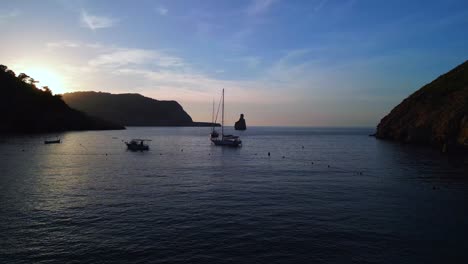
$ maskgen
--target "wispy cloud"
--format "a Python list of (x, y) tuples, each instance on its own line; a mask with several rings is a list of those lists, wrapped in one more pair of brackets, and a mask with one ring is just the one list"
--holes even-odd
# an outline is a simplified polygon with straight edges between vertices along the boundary
[(161, 6), (157, 8), (156, 7), (156, 11), (161, 15), (164, 16), (168, 14), (169, 10), (166, 8), (162, 6)]
[[(256, 75), (248, 79), (227, 79), (222, 69), (209, 73), (191, 66), (189, 62), (173, 53), (164, 50), (128, 48), (102, 44), (89, 44), (82, 42), (67, 41), (52, 42), (48, 46), (53, 47), (52, 52), (59, 48), (73, 49), (76, 54), (81, 54), (79, 63), (62, 67), (69, 80), (79, 80), (70, 83), (70, 89), (76, 90), (89, 89), (109, 89), (108, 92), (136, 92), (162, 100), (178, 100), (195, 120), (206, 120), (209, 113), (206, 109), (207, 101), (219, 93), (220, 88), (226, 88), (229, 93), (230, 111), (233, 115), (226, 118), (234, 120), (237, 114), (250, 109), (249, 119), (260, 124), (274, 124), (279, 116), (294, 125), (315, 124), (326, 125), (342, 123), (345, 114), (355, 121), (359, 111), (366, 111), (353, 107), (363, 102), (374, 100), (373, 95), (363, 91), (367, 87), (361, 69), (375, 68), (378, 63), (355, 63), (348, 65), (341, 64), (331, 68), (317, 59), (319, 52), (313, 48), (288, 50), (271, 62), (255, 56), (248, 56), (231, 59), (231, 62), (244, 63), (246, 67), (256, 67)], [(387, 110), (384, 106), (370, 105), (376, 109), (374, 115), (366, 118), (372, 120)], [(294, 105), (293, 110), (278, 113), (277, 105)]]
[(58, 49), (71, 49), (84, 48), (99, 49), (108, 50), (108, 48), (103, 45), (99, 43), (85, 43), (78, 41), (63, 40), (61, 41), (49, 42), (45, 44), (45, 47), (50, 51)]
[[(255, 81), (241, 80), (224, 80), (218, 77), (225, 71), (221, 68), (215, 72), (213, 76), (193, 67), (182, 58), (162, 50), (154, 50), (127, 48), (102, 45), (97, 49), (90, 44), (68, 41), (59, 41), (47, 45), (54, 48), (75, 48), (77, 54), (83, 54), (81, 63), (64, 66), (71, 79), (81, 79), (80, 84), (74, 84), (73, 89), (78, 90), (84, 87), (104, 87), (112, 86), (114, 92), (119, 91), (126, 92), (130, 91), (137, 92), (142, 92), (146, 95), (161, 99), (173, 99), (185, 102), (202, 102), (218, 93), (221, 87), (229, 89), (231, 93), (230, 99), (234, 101), (253, 102), (253, 98), (263, 98), (254, 100), (258, 103), (274, 100)], [(241, 60), (252, 67), (259, 64), (259, 58), (246, 57)]]
[(76, 42), (65, 40), (64, 41), (52, 42), (46, 43), (46, 47), (49, 49), (62, 48), (77, 48), (81, 46), (81, 44)]
[(97, 29), (108, 28), (114, 26), (117, 22), (118, 24), (118, 20), (110, 17), (102, 16), (92, 15), (88, 13), (84, 10), (82, 10), (80, 19), (81, 21), (81, 25), (90, 29), (94, 31)]
[[(244, 63), (248, 67), (258, 67), (257, 76), (250, 79), (225, 79), (222, 69), (210, 74), (193, 67), (182, 58), (163, 50), (126, 48), (100, 44), (98, 48), (93, 48), (93, 44), (68, 41), (59, 41), (48, 45), (57, 48), (73, 48), (76, 52), (83, 55), (82, 62), (65, 68), (70, 80), (80, 80), (80, 84), (72, 82), (74, 90), (89, 89), (98, 89), (102, 87), (113, 87), (108, 92), (138, 92), (151, 97), (164, 100), (177, 100), (189, 111), (195, 120), (206, 120), (209, 111), (205, 111), (207, 100), (218, 94), (221, 88), (227, 88), (230, 102), (237, 102), (230, 105), (232, 116), (227, 118), (234, 120), (237, 114), (249, 109), (257, 109), (257, 116), (251, 115), (249, 119), (262, 124), (274, 124), (278, 114), (292, 124), (314, 124), (320, 121), (325, 125), (342, 120), (344, 112), (351, 115), (358, 110), (344, 106), (351, 101), (356, 106), (364, 100), (370, 100), (368, 94), (359, 93), (364, 84), (358, 80), (364, 76), (356, 69), (369, 66), (356, 67), (356, 64), (330, 69), (317, 60), (317, 52), (312, 49), (293, 49), (285, 52), (273, 62), (263, 61), (257, 56), (240, 57), (230, 60)], [(277, 113), (278, 104), (295, 105), (294, 111)], [(333, 113), (319, 116), (320, 112)], [(378, 109), (375, 115), (381, 114)], [(337, 73), (341, 78), (336, 78)]]
[(6, 11), (0, 11), (0, 22), (4, 20), (10, 19), (16, 17), (20, 15), (20, 11), (16, 9), (12, 10)]
[(274, 3), (278, 1), (279, 0), (252, 0), (251, 4), (247, 7), (246, 12), (249, 15), (253, 16), (264, 13), (265, 12), (269, 10)]
[(140, 65), (145, 64), (152, 65), (165, 68), (172, 67), (181, 67), (186, 65), (184, 61), (180, 58), (175, 56), (168, 55), (163, 52), (154, 50), (137, 49), (117, 48), (116, 50), (110, 51), (95, 58), (89, 61), (89, 65), (95, 67), (119, 67), (127, 65)]

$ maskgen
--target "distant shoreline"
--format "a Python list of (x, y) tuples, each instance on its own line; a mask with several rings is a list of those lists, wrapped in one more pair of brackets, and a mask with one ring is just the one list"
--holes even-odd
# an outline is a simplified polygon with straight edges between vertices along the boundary
[[(192, 122), (194, 123), (184, 124), (163, 124), (145, 125), (125, 125), (125, 127), (212, 127), (213, 125), (213, 123), (207, 122)], [(214, 125), (215, 127), (219, 127), (222, 126), (218, 123), (215, 123)]]

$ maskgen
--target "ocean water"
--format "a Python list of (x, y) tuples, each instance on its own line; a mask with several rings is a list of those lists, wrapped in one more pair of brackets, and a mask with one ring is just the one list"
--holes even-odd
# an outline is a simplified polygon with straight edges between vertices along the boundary
[[(468, 167), (466, 158), (443, 155), (431, 149), (381, 141), (367, 136), (374, 131), (364, 128), (299, 128), (251, 127), (241, 134), (244, 147), (236, 149), (211, 146), (208, 138), (209, 128), (132, 128), (122, 131), (69, 132), (60, 134), (63, 144), (44, 145), (42, 140), (55, 135), (0, 137), (0, 263), (468, 263)], [(150, 138), (150, 152), (129, 152), (122, 141), (133, 138)]]

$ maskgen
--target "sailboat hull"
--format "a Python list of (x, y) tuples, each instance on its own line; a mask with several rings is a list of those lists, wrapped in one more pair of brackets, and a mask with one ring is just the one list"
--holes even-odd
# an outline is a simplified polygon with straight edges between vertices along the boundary
[(226, 140), (216, 140), (212, 139), (211, 141), (215, 144), (213, 145), (220, 146), (236, 147), (240, 147), (242, 144), (243, 143), (239, 140), (240, 141)]
[(45, 139), (44, 144), (60, 144), (61, 142), (61, 140), (59, 139), (57, 140), (46, 140)]

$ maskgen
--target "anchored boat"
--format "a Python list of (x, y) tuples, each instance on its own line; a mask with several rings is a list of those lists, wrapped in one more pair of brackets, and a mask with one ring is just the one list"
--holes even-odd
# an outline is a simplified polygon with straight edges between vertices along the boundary
[(149, 145), (144, 143), (152, 140), (146, 139), (133, 139), (129, 142), (125, 142), (125, 143), (127, 146), (128, 150), (135, 151), (148, 151), (149, 149)]
[[(242, 145), (242, 142), (238, 136), (230, 135), (225, 135), (224, 132), (224, 88), (222, 91), (222, 99), (221, 103), (222, 107), (222, 112), (221, 133), (221, 138), (218, 132), (216, 131), (214, 126), (215, 122), (213, 122), (213, 126), (212, 131), (210, 135), (210, 139), (213, 144), (217, 146), (223, 146), (238, 147)], [(214, 115), (214, 108), (213, 110), (213, 117)], [(219, 106), (218, 108), (218, 113), (219, 111)]]
[(57, 139), (59, 138), (55, 139), (49, 140), (44, 140), (44, 144), (59, 144), (61, 143), (61, 139)]

